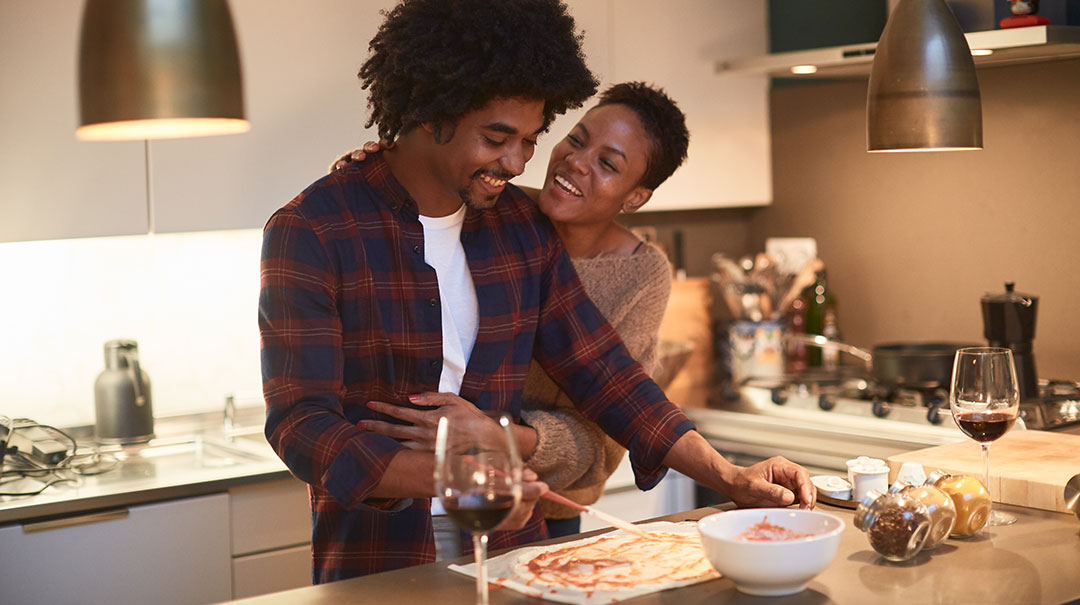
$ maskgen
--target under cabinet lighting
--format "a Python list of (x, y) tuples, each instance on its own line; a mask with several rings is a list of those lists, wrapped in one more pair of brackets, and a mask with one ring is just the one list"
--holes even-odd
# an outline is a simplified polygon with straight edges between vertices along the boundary
[(995, 52), (991, 49), (971, 49), (971, 56), (988, 56), (993, 54)]
[(790, 68), (791, 73), (800, 75), (807, 74), (813, 74), (818, 71), (817, 66), (813, 65), (795, 65)]

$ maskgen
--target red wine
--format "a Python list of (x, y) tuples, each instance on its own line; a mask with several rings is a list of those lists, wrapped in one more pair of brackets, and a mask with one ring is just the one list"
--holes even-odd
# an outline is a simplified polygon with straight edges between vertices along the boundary
[(989, 442), (997, 439), (1004, 435), (1012, 426), (1016, 419), (1016, 415), (1002, 412), (964, 412), (956, 415), (956, 421), (961, 430), (970, 437), (979, 442)]
[(467, 493), (450, 498), (444, 499), (443, 504), (447, 513), (459, 526), (468, 531), (477, 532), (489, 531), (501, 523), (510, 513), (514, 504), (514, 496), (507, 494), (498, 494), (491, 496), (483, 494)]

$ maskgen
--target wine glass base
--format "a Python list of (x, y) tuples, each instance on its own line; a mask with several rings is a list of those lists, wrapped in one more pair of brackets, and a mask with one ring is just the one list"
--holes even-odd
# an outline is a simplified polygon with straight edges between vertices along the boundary
[(1002, 526), (1014, 524), (1017, 520), (1015, 516), (1007, 513), (991, 510), (986, 526)]

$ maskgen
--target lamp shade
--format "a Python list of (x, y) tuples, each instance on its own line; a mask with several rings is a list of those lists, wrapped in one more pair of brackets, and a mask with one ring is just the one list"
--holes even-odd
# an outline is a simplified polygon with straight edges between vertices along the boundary
[(86, 0), (82, 22), (79, 57), (80, 126), (76, 132), (78, 138), (85, 140), (123, 140), (188, 137), (245, 132), (250, 128), (245, 118), (241, 74), (237, 42), (228, 5), (225, 0)]
[(867, 104), (867, 151), (926, 151), (982, 149), (982, 125), (981, 102), (976, 71), (966, 39), (954, 16), (944, 0), (901, 0), (890, 16), (876, 49), (869, 81)]

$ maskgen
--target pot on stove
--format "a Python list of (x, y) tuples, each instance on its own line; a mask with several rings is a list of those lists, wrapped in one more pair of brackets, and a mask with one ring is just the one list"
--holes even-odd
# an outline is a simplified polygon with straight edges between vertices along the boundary
[(946, 342), (899, 342), (874, 346), (872, 350), (872, 378), (885, 387), (928, 391), (940, 389), (948, 390), (950, 384), (955, 354), (957, 349), (979, 345), (966, 343)]

